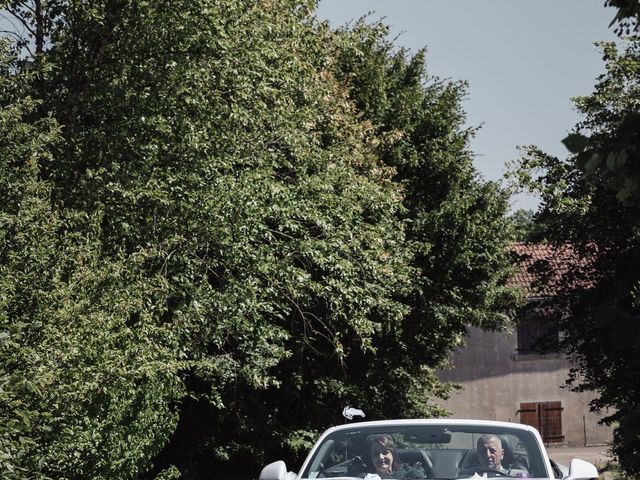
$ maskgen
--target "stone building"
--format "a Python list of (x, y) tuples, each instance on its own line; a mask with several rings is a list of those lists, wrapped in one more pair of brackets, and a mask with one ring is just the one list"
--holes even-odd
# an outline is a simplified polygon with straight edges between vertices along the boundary
[[(466, 347), (454, 353), (453, 368), (439, 373), (440, 380), (456, 382), (463, 387), (442, 405), (457, 418), (472, 418), (511, 421), (533, 425), (538, 429), (547, 445), (582, 446), (608, 444), (612, 437), (612, 428), (599, 424), (600, 416), (590, 411), (589, 405), (594, 393), (586, 392), (578, 393), (567, 388), (566, 383), (571, 364), (557, 349), (560, 332), (543, 319), (544, 310), (536, 307), (542, 299), (553, 298), (553, 276), (565, 268), (566, 262), (576, 260), (569, 249), (554, 249), (546, 245), (518, 244), (513, 247), (514, 253), (519, 256), (522, 267), (512, 280), (512, 284), (526, 289), (529, 307), (518, 313), (512, 333), (485, 332), (475, 328), (470, 329)], [(536, 287), (536, 279), (541, 273), (540, 264), (547, 268), (548, 278), (544, 288)]]

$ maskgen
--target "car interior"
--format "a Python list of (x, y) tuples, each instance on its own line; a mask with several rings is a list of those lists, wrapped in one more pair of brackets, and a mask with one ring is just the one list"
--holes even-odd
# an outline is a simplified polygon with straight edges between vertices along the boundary
[[(543, 460), (535, 441), (518, 432), (451, 431), (443, 428), (418, 429), (414, 428), (389, 432), (394, 440), (398, 464), (421, 467), (417, 470), (424, 473), (419, 478), (453, 479), (473, 476), (475, 471), (482, 475), (476, 447), (477, 441), (483, 435), (488, 433), (499, 437), (502, 444), (503, 452), (502, 466), (509, 471), (532, 474), (528, 476), (544, 476)], [(303, 474), (303, 478), (363, 477), (368, 473), (373, 472), (368, 453), (368, 439), (372, 434), (371, 431), (342, 432), (334, 438), (330, 438), (321, 446)]]

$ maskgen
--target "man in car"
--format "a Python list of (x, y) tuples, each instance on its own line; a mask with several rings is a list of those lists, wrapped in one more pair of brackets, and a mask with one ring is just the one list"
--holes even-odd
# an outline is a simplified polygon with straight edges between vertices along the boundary
[(502, 461), (504, 457), (504, 452), (501, 439), (495, 435), (487, 434), (480, 437), (477, 443), (477, 455), (480, 466), (487, 467), (501, 472), (506, 475), (508, 473), (507, 469), (502, 466)]

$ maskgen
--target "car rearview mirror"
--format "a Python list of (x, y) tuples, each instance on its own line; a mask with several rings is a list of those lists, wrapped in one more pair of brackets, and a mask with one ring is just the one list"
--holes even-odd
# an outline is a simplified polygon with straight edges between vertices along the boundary
[(575, 480), (589, 480), (598, 478), (598, 472), (595, 466), (590, 463), (580, 459), (575, 458), (571, 460), (569, 471), (569, 477)]
[(436, 429), (424, 428), (406, 428), (404, 437), (407, 441), (420, 443), (433, 444), (448, 444), (451, 440), (451, 433), (445, 429)]

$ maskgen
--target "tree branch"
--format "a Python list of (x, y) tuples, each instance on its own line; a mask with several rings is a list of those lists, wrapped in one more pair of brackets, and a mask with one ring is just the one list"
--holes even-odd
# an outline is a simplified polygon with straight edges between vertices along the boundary
[(31, 35), (35, 37), (36, 33), (25, 19), (20, 16), (17, 12), (11, 9), (6, 11), (10, 14), (23, 25), (23, 26)]

